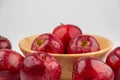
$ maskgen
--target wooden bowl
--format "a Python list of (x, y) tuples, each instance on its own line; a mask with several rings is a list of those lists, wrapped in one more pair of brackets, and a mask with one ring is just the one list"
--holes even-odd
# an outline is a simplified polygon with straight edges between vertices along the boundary
[[(61, 65), (62, 70), (61, 79), (62, 80), (72, 80), (72, 71), (74, 62), (77, 58), (89, 56), (92, 56), (103, 60), (105, 57), (107, 53), (107, 52), (111, 50), (113, 46), (112, 42), (108, 39), (104, 37), (96, 35), (91, 35), (94, 36), (100, 45), (101, 50), (99, 51), (87, 53), (79, 54), (56, 54), (48, 53), (50, 54), (57, 58)], [(31, 35), (33, 36), (29, 36), (23, 39), (19, 42), (19, 47), (21, 51), (22, 51), (25, 56), (34, 52), (36, 51), (31, 50), (31, 45), (34, 39), (38, 36), (40, 35)]]

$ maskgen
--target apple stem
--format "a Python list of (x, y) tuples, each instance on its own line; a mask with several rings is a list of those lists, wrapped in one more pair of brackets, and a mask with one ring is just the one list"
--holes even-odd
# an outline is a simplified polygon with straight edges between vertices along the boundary
[(65, 24), (61, 23), (59, 24), (63, 25)]

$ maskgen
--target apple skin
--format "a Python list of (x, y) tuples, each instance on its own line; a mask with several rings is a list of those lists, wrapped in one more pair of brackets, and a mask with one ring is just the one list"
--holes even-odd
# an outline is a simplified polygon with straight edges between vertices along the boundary
[(67, 48), (69, 43), (71, 39), (79, 34), (82, 34), (82, 30), (77, 26), (72, 24), (63, 24), (56, 26), (53, 31), (53, 35), (54, 34), (60, 39), (61, 39), (65, 48), (64, 52), (67, 53), (66, 50), (67, 52)]
[(9, 39), (5, 37), (0, 35), (0, 49), (11, 49), (12, 47), (11, 43)]
[(73, 70), (73, 77), (72, 75), (73, 79), (71, 80), (114, 80), (114, 73), (112, 69), (106, 64), (105, 65), (105, 61), (104, 63), (103, 61), (93, 57), (83, 57), (85, 58), (81, 58), (75, 61), (77, 62), (74, 63)]
[(41, 51), (49, 53), (54, 53), (52, 54), (56, 53), (63, 54), (64, 52), (64, 47), (62, 41), (53, 34), (49, 33), (45, 33), (40, 35), (33, 41), (31, 48), (33, 50), (37, 51)]
[(120, 47), (117, 47), (113, 49), (108, 55), (106, 59), (106, 63), (112, 68), (115, 74), (115, 79), (113, 80), (120, 80)]
[(78, 35), (70, 41), (68, 46), (67, 53), (72, 54), (76, 54), (80, 53), (78, 54), (91, 52), (98, 51), (100, 50), (100, 46), (96, 39), (92, 36), (90, 35)]
[(47, 53), (43, 52), (35, 52), (37, 53), (33, 53), (27, 56), (26, 56), (21, 65), (21, 74), (20, 72), (21, 76), (21, 80), (60, 80), (61, 72), (61, 68), (60, 63), (55, 59), (57, 58), (55, 58), (51, 55)]
[(20, 67), (21, 61), (25, 58), (21, 55), (19, 55), (21, 54), (17, 52), (10, 49), (0, 49), (0, 80), (21, 80), (20, 77)]

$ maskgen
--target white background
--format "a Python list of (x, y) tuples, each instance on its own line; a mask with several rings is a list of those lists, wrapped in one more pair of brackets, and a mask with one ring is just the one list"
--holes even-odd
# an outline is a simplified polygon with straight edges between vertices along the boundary
[(114, 47), (119, 46), (120, 46), (120, 0), (0, 0), (0, 35), (2, 35), (10, 39), (11, 43), (12, 43), (13, 49), (19, 52), (20, 51), (18, 45), (19, 41), (25, 37), (31, 35), (41, 33), (39, 34), (45, 33), (52, 32), (53, 28), (54, 28), (61, 23), (67, 24), (68, 23), (76, 25), (80, 27), (84, 33), (87, 33), (100, 35), (105, 37), (109, 39), (114, 43)]

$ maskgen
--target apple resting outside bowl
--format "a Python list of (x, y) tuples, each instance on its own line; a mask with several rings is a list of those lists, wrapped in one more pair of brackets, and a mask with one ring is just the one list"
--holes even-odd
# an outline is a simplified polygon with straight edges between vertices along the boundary
[[(112, 49), (113, 45), (111, 41), (108, 39), (104, 37), (98, 35), (90, 34), (91, 35), (95, 37), (98, 42), (100, 46), (100, 51), (91, 52), (89, 53), (75, 54), (59, 54), (55, 53), (57, 54), (48, 53), (54, 56), (56, 58), (57, 58), (61, 65), (62, 71), (61, 76), (61, 80), (72, 80), (72, 75), (73, 65), (76, 59), (82, 57), (91, 56), (104, 60), (106, 55), (107, 55), (107, 51), (108, 52)], [(31, 47), (32, 43), (37, 36), (39, 36), (38, 34), (36, 35), (34, 35), (26, 37), (19, 42), (19, 46), (21, 51), (22, 51), (25, 56), (34, 52), (36, 51), (31, 50)]]

